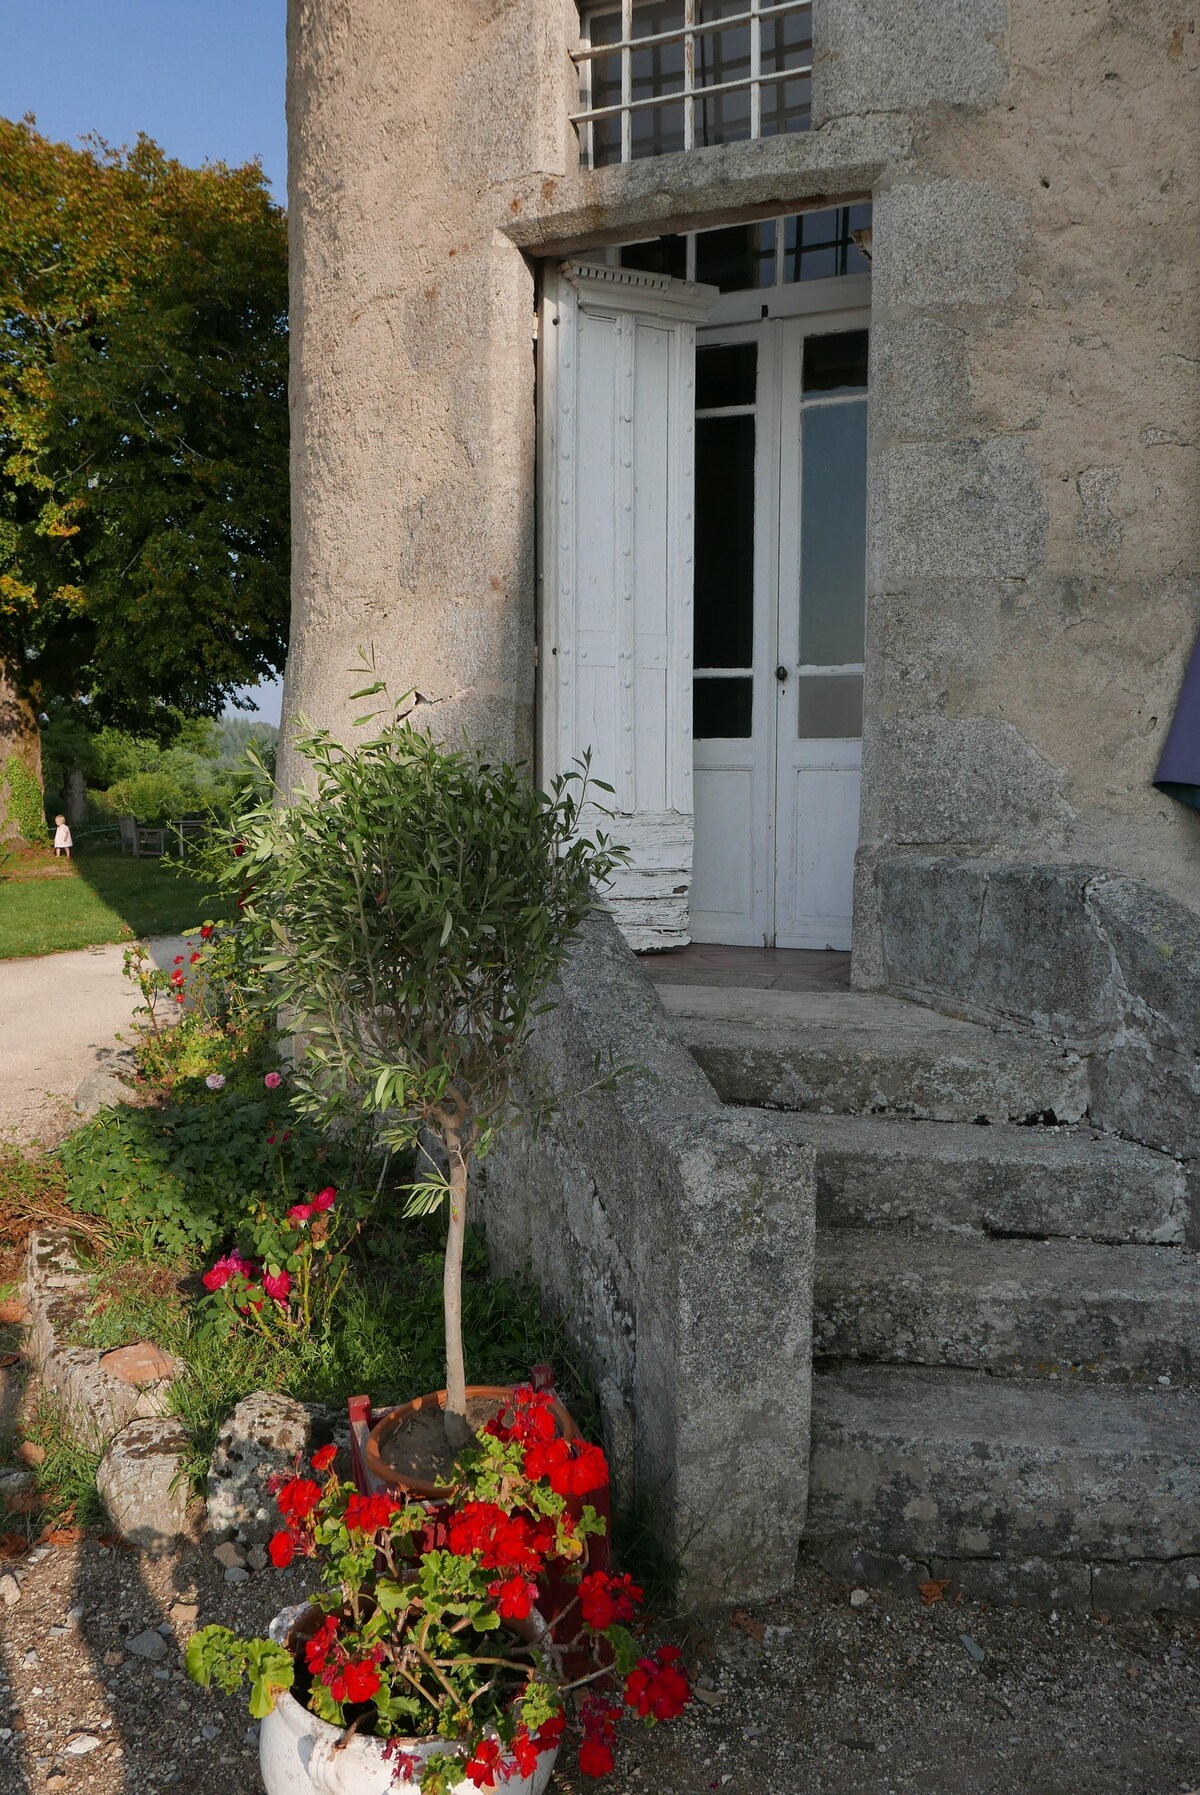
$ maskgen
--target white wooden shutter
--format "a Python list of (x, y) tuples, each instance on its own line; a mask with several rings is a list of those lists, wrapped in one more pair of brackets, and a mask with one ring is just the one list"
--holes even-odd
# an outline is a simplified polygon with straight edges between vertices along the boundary
[(614, 787), (612, 836), (631, 850), (630, 865), (618, 874), (606, 897), (628, 941), (637, 949), (686, 944), (692, 857), (692, 586), (694, 473), (695, 325), (717, 298), (717, 289), (609, 266), (566, 263), (546, 272), (540, 332), (541, 498), (541, 766), (543, 777), (566, 770), (590, 747), (594, 774)]

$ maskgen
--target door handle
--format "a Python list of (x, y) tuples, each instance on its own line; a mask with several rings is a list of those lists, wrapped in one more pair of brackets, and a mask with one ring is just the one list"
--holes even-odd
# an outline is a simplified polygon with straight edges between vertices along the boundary
[(781, 683), (786, 682), (789, 676), (789, 671), (786, 666), (779, 664), (775, 670), (775, 678)]

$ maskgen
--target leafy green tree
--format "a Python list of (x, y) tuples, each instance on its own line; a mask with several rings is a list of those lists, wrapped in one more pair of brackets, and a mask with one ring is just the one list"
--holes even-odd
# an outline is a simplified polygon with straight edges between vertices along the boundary
[(462, 1263), (470, 1166), (515, 1115), (511, 1079), (547, 991), (603, 884), (624, 855), (599, 829), (589, 836), (581, 826), (590, 796), (587, 763), (539, 793), (521, 766), (491, 760), (471, 746), (444, 748), (398, 714), (354, 753), (322, 730), (302, 735), (295, 745), (312, 778), (282, 807), (270, 795), (242, 815), (213, 864), (239, 897), (247, 923), (261, 930), (269, 1007), (285, 1014), (304, 1050), (293, 1081), (298, 1108), (329, 1131), (362, 1135), (364, 1116), (386, 1148), (416, 1149), (423, 1169), (410, 1190), (413, 1213), (449, 1207), (444, 1289), (447, 1366), (446, 1433), (454, 1451), (467, 1439), (462, 1314)]
[(277, 672), (284, 661), (288, 594), (286, 242), (284, 214), (272, 203), (259, 167), (186, 169), (144, 136), (123, 152), (96, 141), (84, 150), (49, 142), (27, 121), (0, 121), (0, 768), (12, 752), (38, 771), (37, 715), (53, 697), (87, 699), (90, 717), (151, 733), (174, 733), (179, 713), (216, 716), (233, 689)]

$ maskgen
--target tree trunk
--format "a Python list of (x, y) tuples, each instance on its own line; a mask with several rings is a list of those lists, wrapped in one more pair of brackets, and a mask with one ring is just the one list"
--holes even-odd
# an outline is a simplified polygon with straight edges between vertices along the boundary
[(68, 823), (74, 828), (81, 828), (87, 820), (87, 803), (85, 777), (81, 769), (75, 768), (68, 773), (66, 781), (65, 806)]
[(446, 1346), (446, 1384), (445, 1429), (448, 1445), (454, 1454), (460, 1453), (473, 1437), (466, 1414), (465, 1363), (462, 1329), (462, 1275), (465, 1237), (468, 1170), (461, 1135), (448, 1127), (445, 1137), (449, 1161), (449, 1217), (443, 1281), (443, 1299)]
[(40, 735), (33, 703), (16, 677), (16, 668), (0, 658), (0, 840), (9, 839), (20, 834), (9, 804), (5, 770), (10, 757), (15, 756), (36, 778), (40, 788), (43, 782)]

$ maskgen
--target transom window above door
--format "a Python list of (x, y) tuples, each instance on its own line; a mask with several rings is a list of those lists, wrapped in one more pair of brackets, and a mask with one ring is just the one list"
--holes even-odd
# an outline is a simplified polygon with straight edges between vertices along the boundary
[(812, 56), (812, 0), (582, 0), (580, 45), (573, 54), (580, 76), (580, 109), (571, 117), (580, 137), (583, 164), (592, 168), (691, 149), (808, 129), (810, 119)]
[(748, 222), (705, 231), (662, 236), (620, 246), (616, 252), (620, 266), (715, 286), (722, 294), (755, 291), (793, 283), (870, 273), (870, 261), (860, 245), (864, 238), (869, 242), (872, 218), (870, 201), (789, 216)]

